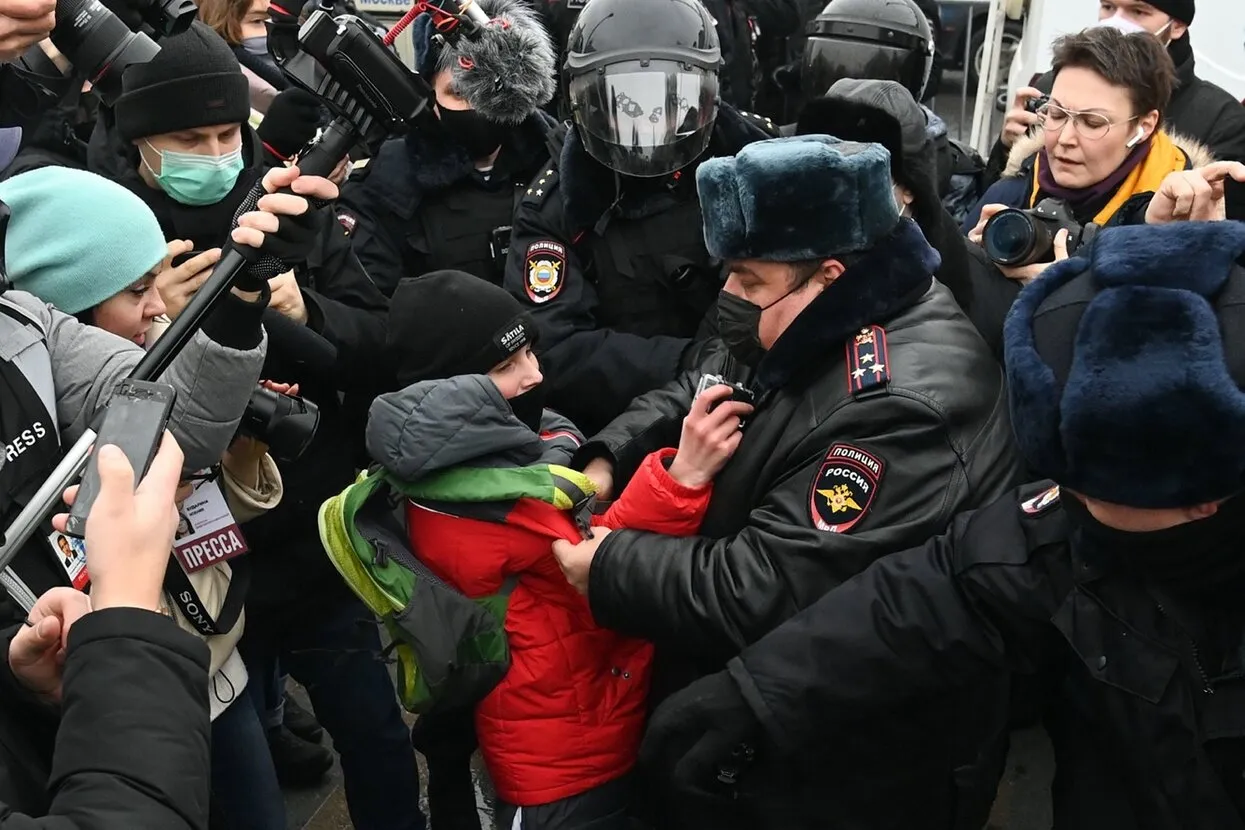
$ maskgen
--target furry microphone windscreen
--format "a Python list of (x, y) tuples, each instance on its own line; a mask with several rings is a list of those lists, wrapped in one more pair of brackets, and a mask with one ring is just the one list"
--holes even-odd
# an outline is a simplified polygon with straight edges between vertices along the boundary
[(478, 0), (480, 7), (491, 19), (474, 37), (461, 37), (451, 47), (443, 48), (437, 58), (437, 69), (450, 69), (453, 76), (453, 90), (485, 117), (498, 123), (519, 124), (552, 98), (555, 90), (556, 52), (550, 36), (536, 12), (522, 0)]

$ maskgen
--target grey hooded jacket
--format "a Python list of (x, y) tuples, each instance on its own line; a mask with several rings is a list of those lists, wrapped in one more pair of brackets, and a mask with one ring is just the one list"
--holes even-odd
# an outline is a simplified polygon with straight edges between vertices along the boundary
[(399, 391), (379, 396), (370, 408), (366, 439), (369, 456), (397, 478), (410, 481), (456, 466), (491, 468), (534, 465), (544, 463), (566, 465), (584, 438), (569, 420), (547, 409), (542, 414), (540, 435), (517, 418), (495, 384), (485, 375), (463, 375), (445, 379), (418, 382)]
[[(267, 342), (266, 335), (256, 348), (243, 351), (220, 345), (198, 331), (160, 379), (172, 385), (179, 392), (168, 424), (184, 452), (186, 469), (201, 469), (217, 462), (232, 439), (261, 371)], [(45, 332), (55, 394), (56, 418), (64, 447), (77, 440), (92, 423), (118, 381), (126, 377), (144, 355), (142, 348), (102, 329), (80, 323), (77, 319), (54, 309), (27, 292), (9, 290), (3, 298), (30, 314)], [(38, 345), (39, 333), (27, 325), (0, 339), (0, 360), (12, 360), (27, 349)]]

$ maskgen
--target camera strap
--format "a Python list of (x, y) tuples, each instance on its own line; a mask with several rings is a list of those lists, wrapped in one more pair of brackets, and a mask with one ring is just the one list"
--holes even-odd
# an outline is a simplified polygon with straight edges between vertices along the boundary
[(251, 561), (245, 556), (230, 561), (231, 576), (225, 599), (219, 612), (213, 617), (195, 589), (176, 556), (171, 556), (172, 561), (166, 571), (165, 588), (183, 617), (203, 636), (214, 636), (229, 632), (236, 624), (243, 610), (251, 579)]

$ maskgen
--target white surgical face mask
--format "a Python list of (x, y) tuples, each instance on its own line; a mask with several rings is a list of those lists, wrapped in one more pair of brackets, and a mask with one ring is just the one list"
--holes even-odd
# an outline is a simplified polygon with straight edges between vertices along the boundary
[[(1107, 27), (1116, 29), (1124, 34), (1149, 33), (1145, 27), (1118, 12), (1112, 16), (1097, 22), (1090, 27)], [(1170, 39), (1164, 36), (1171, 26), (1172, 21), (1170, 20), (1153, 34), (1166, 46), (1170, 44)]]
[(910, 205), (906, 204), (902, 197), (899, 185), (892, 185), (892, 194), (895, 206), (901, 218), (910, 218)]

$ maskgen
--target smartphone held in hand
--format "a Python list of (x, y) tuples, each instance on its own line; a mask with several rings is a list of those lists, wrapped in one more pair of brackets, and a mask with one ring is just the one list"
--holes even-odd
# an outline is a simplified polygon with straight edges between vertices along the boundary
[[(125, 455), (134, 471), (135, 486), (141, 481), (158, 449), (176, 397), (176, 390), (168, 384), (127, 379), (119, 383), (110, 399), (95, 444), (96, 449), (109, 444), (116, 445)], [(68, 518), (65, 534), (77, 538), (84, 538), (87, 517), (99, 491), (100, 483), (97, 462), (97, 455), (93, 453), (83, 476), (82, 483)]]

